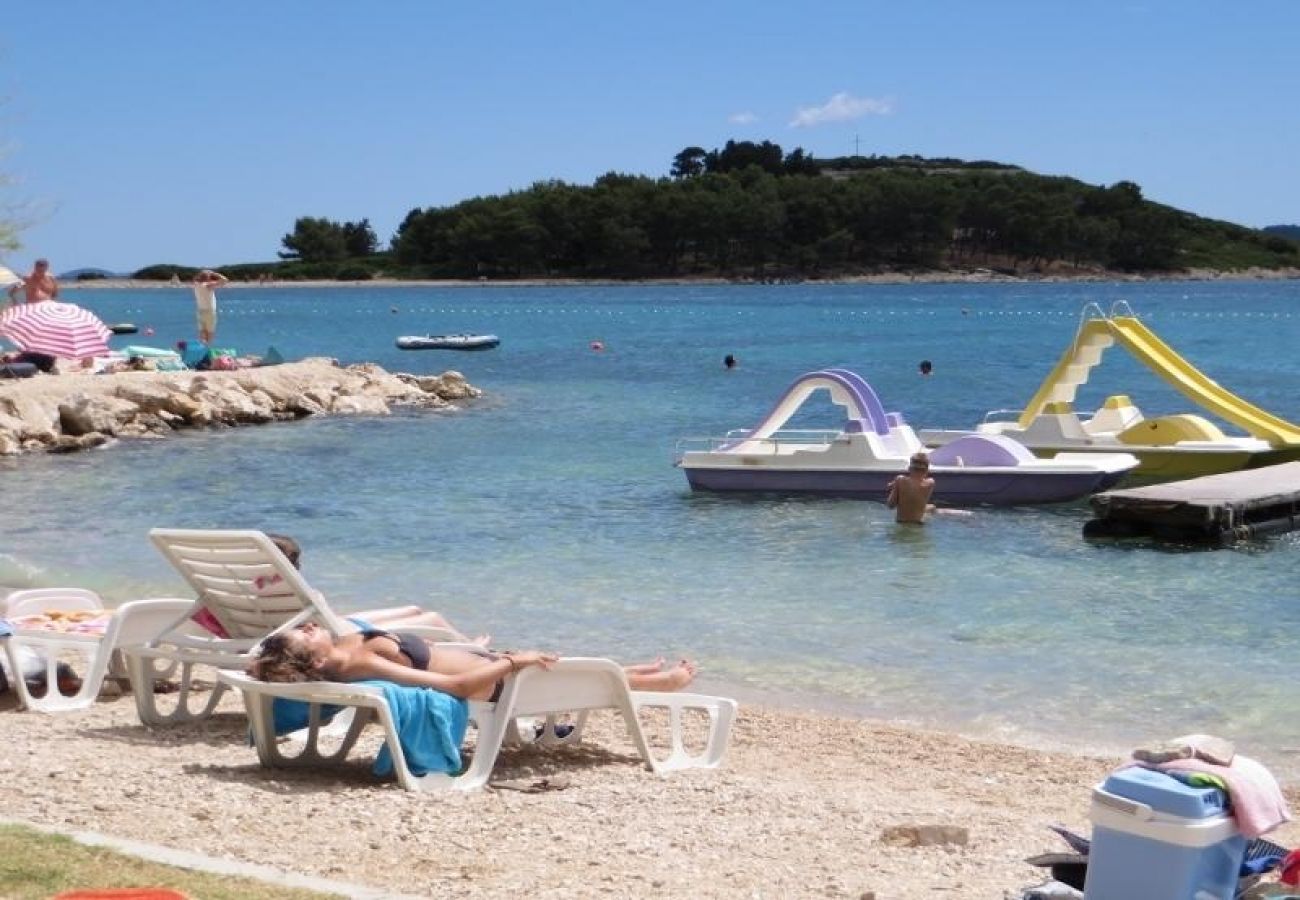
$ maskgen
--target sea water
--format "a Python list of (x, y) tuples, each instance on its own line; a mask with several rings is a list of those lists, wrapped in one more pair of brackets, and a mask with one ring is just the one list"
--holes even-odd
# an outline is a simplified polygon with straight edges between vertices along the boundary
[[(183, 432), (163, 441), (122, 441), (89, 453), (1, 460), (0, 584), (85, 586), (114, 601), (189, 593), (145, 538), (150, 527), (259, 528), (293, 534), (304, 546), (305, 574), (341, 609), (411, 602), (439, 609), (469, 632), (492, 632), (499, 644), (632, 659), (692, 657), (702, 664), (701, 687), (775, 705), (808, 706), (1022, 741), (1112, 749), (1192, 731), (1221, 733), (1283, 768), (1300, 739), (1300, 609), (1296, 592), (1300, 535), (1278, 536), (1223, 550), (1088, 542), (1081, 535), (1087, 503), (943, 515), (921, 528), (896, 526), (884, 505), (865, 501), (692, 495), (672, 460), (677, 439), (753, 426), (799, 374), (834, 365), (856, 370), (916, 427), (973, 427), (989, 409), (1022, 407), (1067, 347), (1085, 304), (1125, 301), (1170, 345), (1227, 388), (1291, 421), (1300, 421), (1300, 282), (894, 285), (248, 288), (221, 291), (217, 345), (257, 354), (272, 345), (287, 357), (326, 356), (422, 374), (457, 368), (486, 395), (457, 413), (398, 411), (387, 417), (323, 418), (260, 427)], [(155, 331), (113, 340), (165, 346), (194, 333), (189, 289), (71, 290), (65, 292), (109, 322), (130, 321)], [(1200, 411), (1116, 347), (1078, 395), (1081, 412), (1124, 392), (1149, 415)], [(498, 333), (501, 347), (481, 353), (402, 352), (392, 346), (397, 335), (460, 331)], [(836, 410), (825, 402), (805, 424), (837, 424)]]

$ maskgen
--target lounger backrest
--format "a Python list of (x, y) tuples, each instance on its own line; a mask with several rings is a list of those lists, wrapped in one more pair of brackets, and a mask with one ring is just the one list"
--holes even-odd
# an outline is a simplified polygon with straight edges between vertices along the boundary
[(344, 627), (319, 593), (312, 588), (265, 533), (251, 530), (208, 530), (152, 529), (150, 539), (195, 591), (200, 604), (217, 619), (231, 638), (259, 640), (288, 624), (314, 619), (337, 634)]

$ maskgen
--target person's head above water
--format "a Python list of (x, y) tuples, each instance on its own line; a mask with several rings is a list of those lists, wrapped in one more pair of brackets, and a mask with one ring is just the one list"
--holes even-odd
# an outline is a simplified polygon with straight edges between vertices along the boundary
[(737, 364), (737, 358), (732, 354), (727, 354), (724, 358), (724, 366), (729, 369), (734, 368)]
[(930, 360), (926, 359), (920, 362), (918, 367), (920, 374), (925, 375), (931, 374), (932, 368), (932, 364)]

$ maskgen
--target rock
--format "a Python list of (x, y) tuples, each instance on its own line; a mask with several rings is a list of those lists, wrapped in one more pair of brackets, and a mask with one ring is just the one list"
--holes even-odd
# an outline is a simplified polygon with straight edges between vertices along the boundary
[(162, 408), (154, 412), (170, 414), (186, 421), (191, 421), (203, 411), (204, 405), (199, 401), (189, 395), (179, 391), (169, 392)]
[(455, 371), (436, 377), (394, 375), (371, 363), (342, 368), (331, 359), (313, 359), (271, 367), (215, 372), (130, 372), (107, 375), (78, 374), (0, 383), (0, 456), (45, 449), (63, 453), (103, 443), (112, 435), (159, 438), (180, 427), (255, 424), (319, 414), (384, 415), (392, 403), (428, 408), (445, 408), (451, 398), (462, 399), (482, 394)]
[(93, 396), (77, 395), (58, 406), (62, 434), (76, 436), (96, 432), (115, 435), (120, 425), (135, 417), (138, 407), (130, 401), (110, 396)]
[(909, 847), (922, 847), (948, 845), (967, 846), (969, 842), (969, 833), (967, 828), (958, 826), (938, 825), (903, 825), (886, 828), (881, 835), (881, 842), (892, 846)]
[(367, 414), (386, 415), (390, 412), (386, 403), (381, 397), (361, 395), (344, 395), (336, 398), (330, 411), (337, 414)]
[(60, 435), (48, 444), (48, 451), (52, 453), (66, 453), (79, 451), (102, 445), (109, 440), (108, 436), (99, 432), (90, 432), (82, 435)]
[(129, 401), (146, 412), (153, 413), (170, 408), (173, 389), (167, 385), (156, 381), (141, 373), (132, 373), (134, 377), (116, 386), (116, 397)]
[(23, 423), (19, 437), (39, 440), (43, 443), (48, 442), (57, 434), (59, 422), (58, 400), (43, 394), (32, 397), (19, 393), (15, 393), (12, 388), (5, 404), (0, 402), (0, 412), (6, 412)]

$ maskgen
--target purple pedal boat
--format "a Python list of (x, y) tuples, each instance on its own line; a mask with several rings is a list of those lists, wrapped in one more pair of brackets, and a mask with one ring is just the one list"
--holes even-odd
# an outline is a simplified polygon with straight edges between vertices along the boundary
[[(724, 438), (689, 438), (679, 441), (676, 465), (684, 470), (691, 488), (698, 491), (795, 493), (883, 500), (894, 477), (906, 471), (910, 455), (926, 449), (899, 412), (886, 412), (874, 390), (862, 377), (847, 369), (815, 370), (796, 379), (765, 418), (753, 429), (730, 433)], [(933, 501), (943, 506), (1010, 505), (1068, 502), (1114, 485), (1139, 462), (1132, 454), (1057, 453), (1054, 457), (1039, 459), (1021, 443), (1003, 436), (971, 434), (930, 453), (931, 472), (936, 482)], [(824, 389), (833, 404), (845, 410), (846, 420), (837, 429), (783, 429), (805, 402)]]

